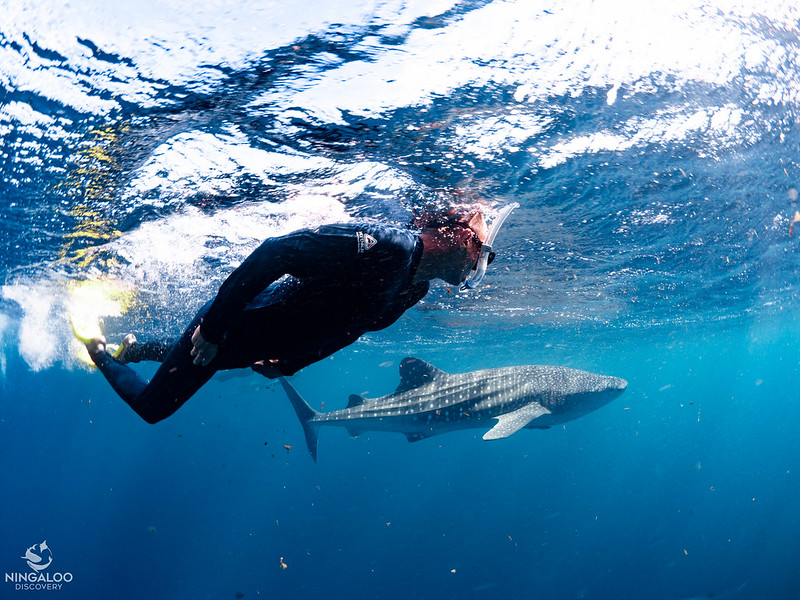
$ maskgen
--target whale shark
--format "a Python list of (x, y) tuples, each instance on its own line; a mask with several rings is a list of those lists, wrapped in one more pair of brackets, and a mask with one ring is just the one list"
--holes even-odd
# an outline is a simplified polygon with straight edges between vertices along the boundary
[(354, 437), (366, 431), (389, 431), (403, 433), (409, 441), (416, 441), (447, 432), (471, 428), (488, 428), (482, 439), (491, 440), (506, 438), (524, 428), (546, 428), (575, 419), (601, 407), (620, 395), (628, 385), (624, 379), (564, 367), (531, 365), (494, 368), (456, 374), (448, 373), (418, 358), (408, 356), (399, 364), (400, 384), (395, 392), (378, 398), (368, 399), (358, 395), (351, 395), (346, 409), (323, 412), (316, 411), (304, 400), (285, 377), (280, 380), (303, 427), (308, 448), (313, 460), (317, 460), (318, 429), (324, 425), (344, 426)]

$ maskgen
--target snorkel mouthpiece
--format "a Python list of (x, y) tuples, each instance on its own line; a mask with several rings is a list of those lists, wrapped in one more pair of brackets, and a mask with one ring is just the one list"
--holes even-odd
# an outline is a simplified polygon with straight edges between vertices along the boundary
[(482, 244), (475, 271), (461, 284), (460, 291), (476, 289), (481, 282), (485, 274), (488, 265), (489, 257), (492, 252), (495, 239), (500, 228), (506, 219), (513, 210), (519, 207), (518, 203), (514, 202), (504, 207), (493, 221), (486, 239)]

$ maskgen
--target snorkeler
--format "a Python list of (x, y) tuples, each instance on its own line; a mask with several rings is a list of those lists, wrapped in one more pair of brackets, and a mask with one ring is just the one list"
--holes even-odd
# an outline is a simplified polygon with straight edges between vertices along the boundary
[[(438, 278), (467, 290), (477, 286), (494, 256), (491, 246), (499, 228), (516, 204), (505, 206), (489, 231), (480, 210), (451, 209), (424, 213), (414, 221), (415, 230), (364, 222), (325, 225), (266, 240), (225, 280), (214, 299), (201, 308), (177, 342), (137, 343), (131, 334), (112, 355), (104, 337), (87, 338), (76, 335), (86, 345), (93, 362), (124, 401), (148, 423), (156, 423), (172, 414), (219, 370), (251, 368), (270, 378), (290, 375), (356, 341), (363, 333), (387, 328), (428, 292), (430, 280)], [(163, 361), (148, 384), (127, 363), (145, 360)]]

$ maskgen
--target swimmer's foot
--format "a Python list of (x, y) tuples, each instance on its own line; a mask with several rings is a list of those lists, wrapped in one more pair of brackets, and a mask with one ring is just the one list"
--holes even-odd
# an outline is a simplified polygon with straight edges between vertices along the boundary
[(81, 340), (86, 346), (89, 355), (93, 358), (99, 354), (105, 352), (106, 348), (106, 341), (105, 337), (101, 335), (97, 337), (92, 338), (87, 341)]
[(82, 356), (78, 356), (79, 360), (90, 365), (94, 362), (94, 358), (105, 351), (106, 347), (106, 339), (99, 331), (99, 326), (95, 323), (88, 324), (84, 323), (79, 324), (74, 317), (70, 313), (69, 317), (72, 330), (74, 335), (78, 341), (86, 347), (89, 357)]
[(107, 346), (107, 349), (111, 354), (119, 363), (126, 364), (128, 363), (127, 354), (132, 345), (136, 343), (137, 340), (134, 334), (127, 334), (118, 346), (111, 344)]

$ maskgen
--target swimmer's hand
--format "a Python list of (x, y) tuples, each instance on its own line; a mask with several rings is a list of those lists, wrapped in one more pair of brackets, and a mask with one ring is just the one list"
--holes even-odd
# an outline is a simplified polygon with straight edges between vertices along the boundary
[(266, 361), (258, 361), (251, 366), (252, 370), (266, 377), (273, 379), (283, 376), (276, 366), (278, 361), (276, 360), (270, 360)]
[(209, 364), (215, 357), (218, 351), (218, 345), (205, 340), (201, 333), (199, 324), (193, 334), (191, 340), (193, 344), (193, 348), (190, 352), (191, 356), (194, 357), (194, 364), (205, 366)]

